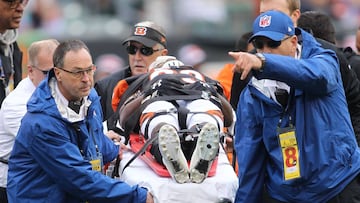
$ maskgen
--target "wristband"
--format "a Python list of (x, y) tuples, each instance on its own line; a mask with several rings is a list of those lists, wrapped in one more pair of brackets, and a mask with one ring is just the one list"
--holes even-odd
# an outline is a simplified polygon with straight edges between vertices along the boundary
[(265, 56), (261, 53), (257, 53), (255, 54), (261, 61), (261, 66), (259, 70), (257, 71), (262, 72), (263, 72), (266, 60)]

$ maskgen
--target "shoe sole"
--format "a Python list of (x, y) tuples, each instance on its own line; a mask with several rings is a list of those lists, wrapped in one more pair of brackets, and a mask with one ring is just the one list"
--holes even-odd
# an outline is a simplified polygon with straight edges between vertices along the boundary
[(189, 176), (188, 165), (185, 157), (181, 149), (180, 141), (179, 137), (175, 128), (169, 125), (165, 125), (160, 128), (159, 135), (159, 147), (163, 162), (166, 167), (173, 178), (174, 178), (176, 182), (180, 183), (184, 183), (189, 182)]
[(196, 183), (200, 183), (204, 181), (208, 174), (210, 168), (212, 164), (218, 153), (219, 147), (219, 132), (217, 126), (208, 122), (206, 125), (204, 125), (198, 137), (197, 143), (193, 155), (191, 159), (190, 170), (190, 178), (192, 182)]

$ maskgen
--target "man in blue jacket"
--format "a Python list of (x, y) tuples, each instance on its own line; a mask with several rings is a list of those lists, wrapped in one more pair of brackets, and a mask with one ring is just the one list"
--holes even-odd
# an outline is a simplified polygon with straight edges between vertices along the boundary
[(93, 74), (95, 70), (89, 50), (83, 42), (78, 40), (72, 40), (61, 43), (54, 52), (53, 61), (55, 67), (50, 71), (46, 80), (42, 81), (31, 97), (27, 105), (28, 110), (23, 119), (9, 160), (8, 187), (8, 202), (127, 202), (139, 203), (144, 202), (153, 202), (152, 197), (145, 189), (138, 186), (130, 186), (123, 182), (113, 179), (102, 174), (103, 165), (115, 159), (120, 153), (120, 147), (115, 144), (103, 134), (101, 105), (98, 96), (93, 88)]
[(267, 11), (257, 17), (253, 24), (253, 35), (250, 39), (258, 53), (252, 54), (243, 52), (229, 53), (236, 60), (234, 70), (241, 73), (241, 78), (245, 79), (251, 70), (254, 76), (241, 94), (237, 110), (237, 116), (235, 145), (239, 164), (239, 186), (236, 198), (236, 202), (256, 203), (261, 201), (261, 196), (264, 184), (272, 202), (354, 202), (360, 198), (360, 176), (360, 152), (355, 139), (346, 103), (336, 56), (334, 52), (322, 48), (311, 35), (298, 28), (295, 29), (291, 20), (286, 14), (276, 11)]

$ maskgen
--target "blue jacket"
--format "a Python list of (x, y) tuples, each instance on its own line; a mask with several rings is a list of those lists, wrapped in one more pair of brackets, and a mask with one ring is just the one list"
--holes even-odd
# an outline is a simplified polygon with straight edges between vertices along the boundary
[[(292, 91), (289, 108), (285, 114), (283, 108), (273, 100), (264, 95), (250, 82), (240, 96), (237, 112), (235, 147), (237, 154), (239, 166), (239, 187), (236, 197), (236, 203), (256, 203), (261, 202), (262, 192), (264, 184), (270, 196), (283, 202), (325, 202), (341, 192), (347, 184), (351, 182), (360, 171), (360, 151), (357, 145), (350, 119), (336, 57), (334, 52), (321, 48), (312, 36), (301, 30), (302, 42), (301, 61), (291, 57), (269, 54), (264, 54), (266, 61), (263, 72), (254, 72), (256, 79), (271, 79), (284, 82), (290, 86)], [(277, 132), (277, 126), (282, 115), (281, 127), (288, 127), (290, 117), (296, 129), (296, 139), (299, 152), (300, 178), (285, 181), (282, 153)]]
[[(95, 147), (94, 143), (97, 144), (103, 156), (103, 162), (107, 163), (116, 158), (119, 148), (109, 139), (103, 134), (102, 121), (102, 114), (99, 99), (94, 89), (92, 89), (88, 98), (92, 102), (88, 110), (85, 120), (75, 123), (71, 123), (60, 115), (53, 97), (52, 98), (48, 80), (43, 81), (35, 91), (28, 103), (28, 111), (22, 121), (9, 162), (8, 185), (7, 189), (8, 193), (9, 202), (59, 202), (69, 203), (72, 202), (122, 202), (126, 203), (131, 202), (138, 203), (146, 201), (146, 189), (135, 186), (132, 187), (125, 183), (111, 178), (93, 170), (91, 164), (80, 154), (80, 148), (87, 157), (96, 156)], [(54, 72), (51, 71), (49, 77), (54, 77)], [(78, 134), (75, 129), (79, 129)]]

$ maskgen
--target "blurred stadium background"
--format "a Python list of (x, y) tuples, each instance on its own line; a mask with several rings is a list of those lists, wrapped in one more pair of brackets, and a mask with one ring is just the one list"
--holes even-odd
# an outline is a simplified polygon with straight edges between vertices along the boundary
[[(177, 56), (181, 46), (188, 44), (195, 44), (202, 48), (206, 55), (201, 70), (209, 76), (214, 76), (225, 63), (233, 61), (226, 53), (234, 49), (235, 43), (241, 34), (251, 30), (251, 23), (258, 13), (259, 0), (128, 0), (30, 0), (23, 17), (20, 32), (19, 41), (24, 52), (29, 44), (33, 41), (48, 38), (55, 38), (61, 41), (68, 39), (80, 39), (86, 42), (92, 53), (94, 60), (105, 54), (113, 54), (123, 59), (123, 64), (127, 64), (127, 55), (121, 43), (130, 33), (130, 29), (135, 23), (145, 20), (152, 20), (164, 27), (167, 33), (169, 54)], [(319, 10), (328, 13), (332, 18), (337, 31), (338, 46), (355, 46), (355, 33), (360, 24), (360, 0), (302, 0), (302, 12), (308, 10)], [(26, 63), (26, 54), (23, 62)]]

